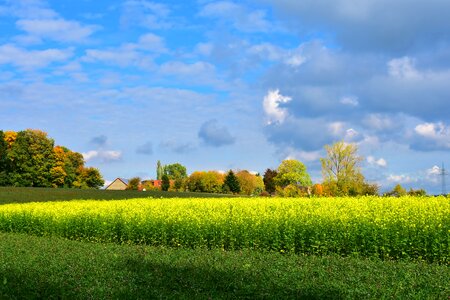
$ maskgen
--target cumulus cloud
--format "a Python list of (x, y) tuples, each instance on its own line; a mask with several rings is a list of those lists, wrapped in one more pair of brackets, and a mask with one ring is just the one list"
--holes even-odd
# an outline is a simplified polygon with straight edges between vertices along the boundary
[(286, 148), (287, 155), (285, 155), (285, 159), (294, 159), (299, 160), (303, 162), (308, 162), (319, 161), (320, 157), (322, 156), (321, 151), (298, 151), (292, 148), (288, 148), (287, 150)]
[(403, 174), (391, 174), (387, 177), (387, 181), (391, 183), (400, 184), (406, 184), (416, 182), (418, 181), (417, 178), (414, 178), (409, 175)]
[(90, 151), (83, 153), (82, 154), (84, 159), (88, 162), (94, 160), (99, 160), (102, 162), (111, 162), (121, 160), (122, 156), (122, 152), (121, 151), (113, 150), (90, 150)]
[(165, 53), (169, 50), (166, 47), (165, 42), (163, 38), (155, 34), (151, 33), (147, 33), (139, 37), (138, 44), (137, 42), (137, 47), (144, 50), (160, 53)]
[(153, 153), (153, 143), (151, 142), (147, 142), (141, 145), (136, 148), (136, 153), (146, 155), (152, 155)]
[(382, 168), (387, 167), (387, 163), (385, 159), (383, 158), (376, 159), (376, 158), (372, 156), (368, 156), (367, 159), (367, 161), (371, 166), (384, 167)]
[(263, 108), (266, 115), (268, 119), (268, 124), (277, 123), (283, 123), (283, 122), (288, 114), (287, 108), (280, 108), (280, 104), (286, 103), (292, 100), (292, 97), (284, 96), (280, 94), (279, 90), (269, 90), (263, 101)]
[(419, 72), (415, 67), (415, 61), (409, 57), (401, 57), (403, 58), (393, 59), (388, 62), (388, 67), (389, 75), (393, 76), (394, 77), (408, 79), (420, 79), (421, 77), (420, 73)]
[(73, 49), (57, 49), (35, 50), (27, 50), (16, 46), (11, 44), (0, 45), (0, 64), (10, 64), (18, 67), (24, 69), (33, 69), (42, 68), (56, 62), (63, 62), (69, 59), (73, 54)]
[(98, 26), (87, 25), (82, 25), (78, 22), (65, 20), (61, 18), (55, 19), (22, 19), (17, 21), (16, 25), (19, 29), (24, 31), (33, 37), (53, 40), (63, 42), (80, 42), (86, 40), (94, 32), (98, 29)]
[(411, 148), (418, 150), (430, 151), (431, 150), (450, 150), (450, 128), (440, 121), (436, 123), (422, 123), (417, 125), (414, 129), (415, 136), (411, 144)]
[(219, 147), (233, 144), (235, 142), (235, 138), (231, 135), (227, 128), (219, 125), (218, 120), (212, 119), (202, 124), (198, 133), (199, 138), (207, 145), (217, 147)]
[(353, 96), (345, 96), (340, 99), (340, 103), (345, 105), (352, 106), (354, 107), (359, 105), (358, 98), (359, 97)]

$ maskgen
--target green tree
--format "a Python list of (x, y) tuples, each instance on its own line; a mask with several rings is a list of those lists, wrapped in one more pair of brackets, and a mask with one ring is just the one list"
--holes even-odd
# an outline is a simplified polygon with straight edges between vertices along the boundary
[(163, 172), (164, 174), (163, 170), (163, 166), (162, 166), (160, 161), (158, 159), (157, 163), (157, 167), (156, 171), (157, 175), (157, 180), (161, 180), (162, 178)]
[(274, 178), (277, 176), (278, 172), (275, 170), (270, 169), (268, 168), (265, 172), (263, 176), (263, 180), (265, 188), (266, 191), (271, 194), (275, 193), (276, 189), (276, 186)]
[(168, 191), (170, 187), (170, 180), (168, 175), (167, 174), (163, 174), (162, 177), (161, 187), (162, 191)]
[(362, 162), (363, 158), (357, 154), (358, 150), (356, 144), (347, 144), (341, 141), (330, 146), (326, 144), (325, 148), (327, 156), (326, 158), (321, 158), (323, 182), (324, 188), (334, 196), (355, 195), (364, 194), (364, 186), (365, 180), (360, 170), (360, 163)]
[(312, 185), (312, 182), (308, 173), (305, 165), (299, 161), (293, 159), (283, 160), (277, 170), (278, 174), (275, 176), (274, 181), (276, 185), (283, 188), (289, 185), (295, 185), (301, 187), (307, 187)]
[(182, 179), (187, 178), (187, 172), (186, 167), (178, 163), (173, 163), (175, 164), (166, 165), (164, 168), (164, 174), (166, 174), (171, 180)]
[(6, 141), (5, 138), (4, 132), (0, 129), (0, 186), (3, 186), (8, 185), (8, 179), (7, 172), (8, 174), (7, 163), (7, 152), (8, 146)]
[(8, 153), (8, 159), (11, 163), (11, 171), (10, 173), (11, 183), (16, 186), (53, 187), (51, 170), (55, 163), (54, 152), (53, 153), (54, 142), (52, 139), (48, 138), (46, 133), (39, 130), (29, 130), (17, 132), (17, 136)]
[(240, 192), (241, 190), (240, 184), (238, 179), (232, 170), (229, 170), (229, 171), (225, 177), (222, 189), (223, 189), (224, 192), (230, 192), (235, 194)]

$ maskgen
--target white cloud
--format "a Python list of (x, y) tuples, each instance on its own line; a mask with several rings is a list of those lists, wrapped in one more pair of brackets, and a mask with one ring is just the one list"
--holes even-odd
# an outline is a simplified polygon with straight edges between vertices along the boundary
[(294, 159), (299, 160), (303, 162), (308, 162), (317, 161), (319, 160), (321, 156), (321, 152), (319, 151), (298, 151), (293, 148), (289, 148), (288, 150), (288, 154), (285, 159)]
[(441, 178), (442, 170), (440, 167), (435, 165), (431, 168), (426, 170), (426, 177), (428, 181), (432, 183), (437, 184), (441, 182)]
[(387, 163), (385, 159), (381, 158), (377, 159), (376, 158), (372, 156), (368, 156), (367, 158), (367, 162), (371, 165), (373, 166), (384, 167), (382, 168), (387, 167)]
[(441, 174), (441, 168), (435, 165), (436, 166), (434, 166), (426, 171), (427, 173), (427, 175), (437, 175)]
[(389, 74), (393, 77), (407, 79), (420, 79), (421, 75), (415, 67), (415, 61), (409, 57), (406, 56), (404, 57), (390, 60), (388, 63), (388, 68)]
[(25, 31), (32, 36), (40, 38), (46, 38), (63, 42), (79, 42), (83, 41), (91, 35), (99, 26), (86, 26), (74, 21), (68, 21), (61, 18), (57, 19), (24, 19), (16, 21), (16, 26), (21, 30)]
[(121, 159), (122, 157), (122, 153), (121, 151), (113, 150), (92, 150), (85, 153), (82, 153), (83, 157), (87, 162), (95, 159), (99, 159), (101, 161), (106, 162), (117, 161)]
[(417, 182), (417, 179), (415, 178), (410, 177), (409, 175), (401, 174), (399, 175), (391, 174), (387, 177), (387, 181), (391, 182), (392, 183), (406, 184), (409, 183)]
[(269, 90), (267, 95), (264, 98), (263, 103), (263, 107), (266, 114), (268, 118), (268, 124), (277, 123), (283, 123), (288, 114), (287, 108), (279, 108), (280, 104), (289, 102), (293, 99), (290, 97), (281, 95), (278, 90)]
[(354, 96), (345, 96), (340, 99), (340, 103), (346, 105), (355, 107), (359, 105), (358, 97)]
[(38, 68), (45, 67), (54, 62), (60, 62), (65, 61), (73, 55), (73, 49), (62, 49), (30, 50), (30, 51), (17, 47), (11, 44), (7, 44), (0, 46), (0, 64), (9, 64), (25, 69), (33, 69)]
[(346, 142), (350, 142), (354, 141), (359, 138), (360, 135), (359, 132), (352, 128), (350, 128), (345, 131), (344, 141), (345, 140)]
[(437, 123), (426, 123), (418, 124), (414, 129), (415, 133), (419, 136), (425, 139), (429, 143), (433, 143), (436, 147), (446, 149), (450, 149), (450, 128), (441, 122)]
[(142, 35), (139, 39), (138, 44), (139, 48), (145, 50), (160, 53), (164, 53), (168, 51), (165, 45), (164, 39), (157, 35), (152, 33)]

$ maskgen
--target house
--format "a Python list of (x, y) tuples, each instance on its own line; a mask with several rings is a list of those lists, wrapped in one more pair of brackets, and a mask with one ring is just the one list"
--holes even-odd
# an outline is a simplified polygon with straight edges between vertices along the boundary
[(126, 179), (120, 178), (116, 178), (113, 182), (106, 187), (105, 190), (125, 190), (128, 185), (128, 180)]

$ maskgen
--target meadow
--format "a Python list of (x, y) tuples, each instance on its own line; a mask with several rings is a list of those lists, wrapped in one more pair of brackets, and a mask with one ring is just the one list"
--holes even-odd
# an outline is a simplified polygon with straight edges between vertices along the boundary
[(205, 193), (185, 192), (142, 191), (130, 190), (116, 190), (83, 189), (65, 188), (43, 188), (21, 187), (0, 187), (0, 204), (36, 202), (61, 201), (70, 201), (75, 199), (112, 200), (118, 200), (138, 198), (146, 198), (150, 197), (157, 198), (172, 198), (176, 197), (183, 198), (202, 198), (206, 197), (210, 198), (221, 197), (232, 197), (232, 195), (216, 194)]
[(113, 243), (91, 243), (72, 241), (56, 237), (36, 237), (24, 234), (0, 233), (0, 299), (418, 299), (447, 299), (450, 292), (448, 280), (450, 273), (448, 266), (421, 262), (401, 261), (388, 261), (349, 257), (344, 258), (334, 255), (324, 256), (285, 254), (247, 250), (232, 251), (159, 247), (132, 245), (120, 245)]

